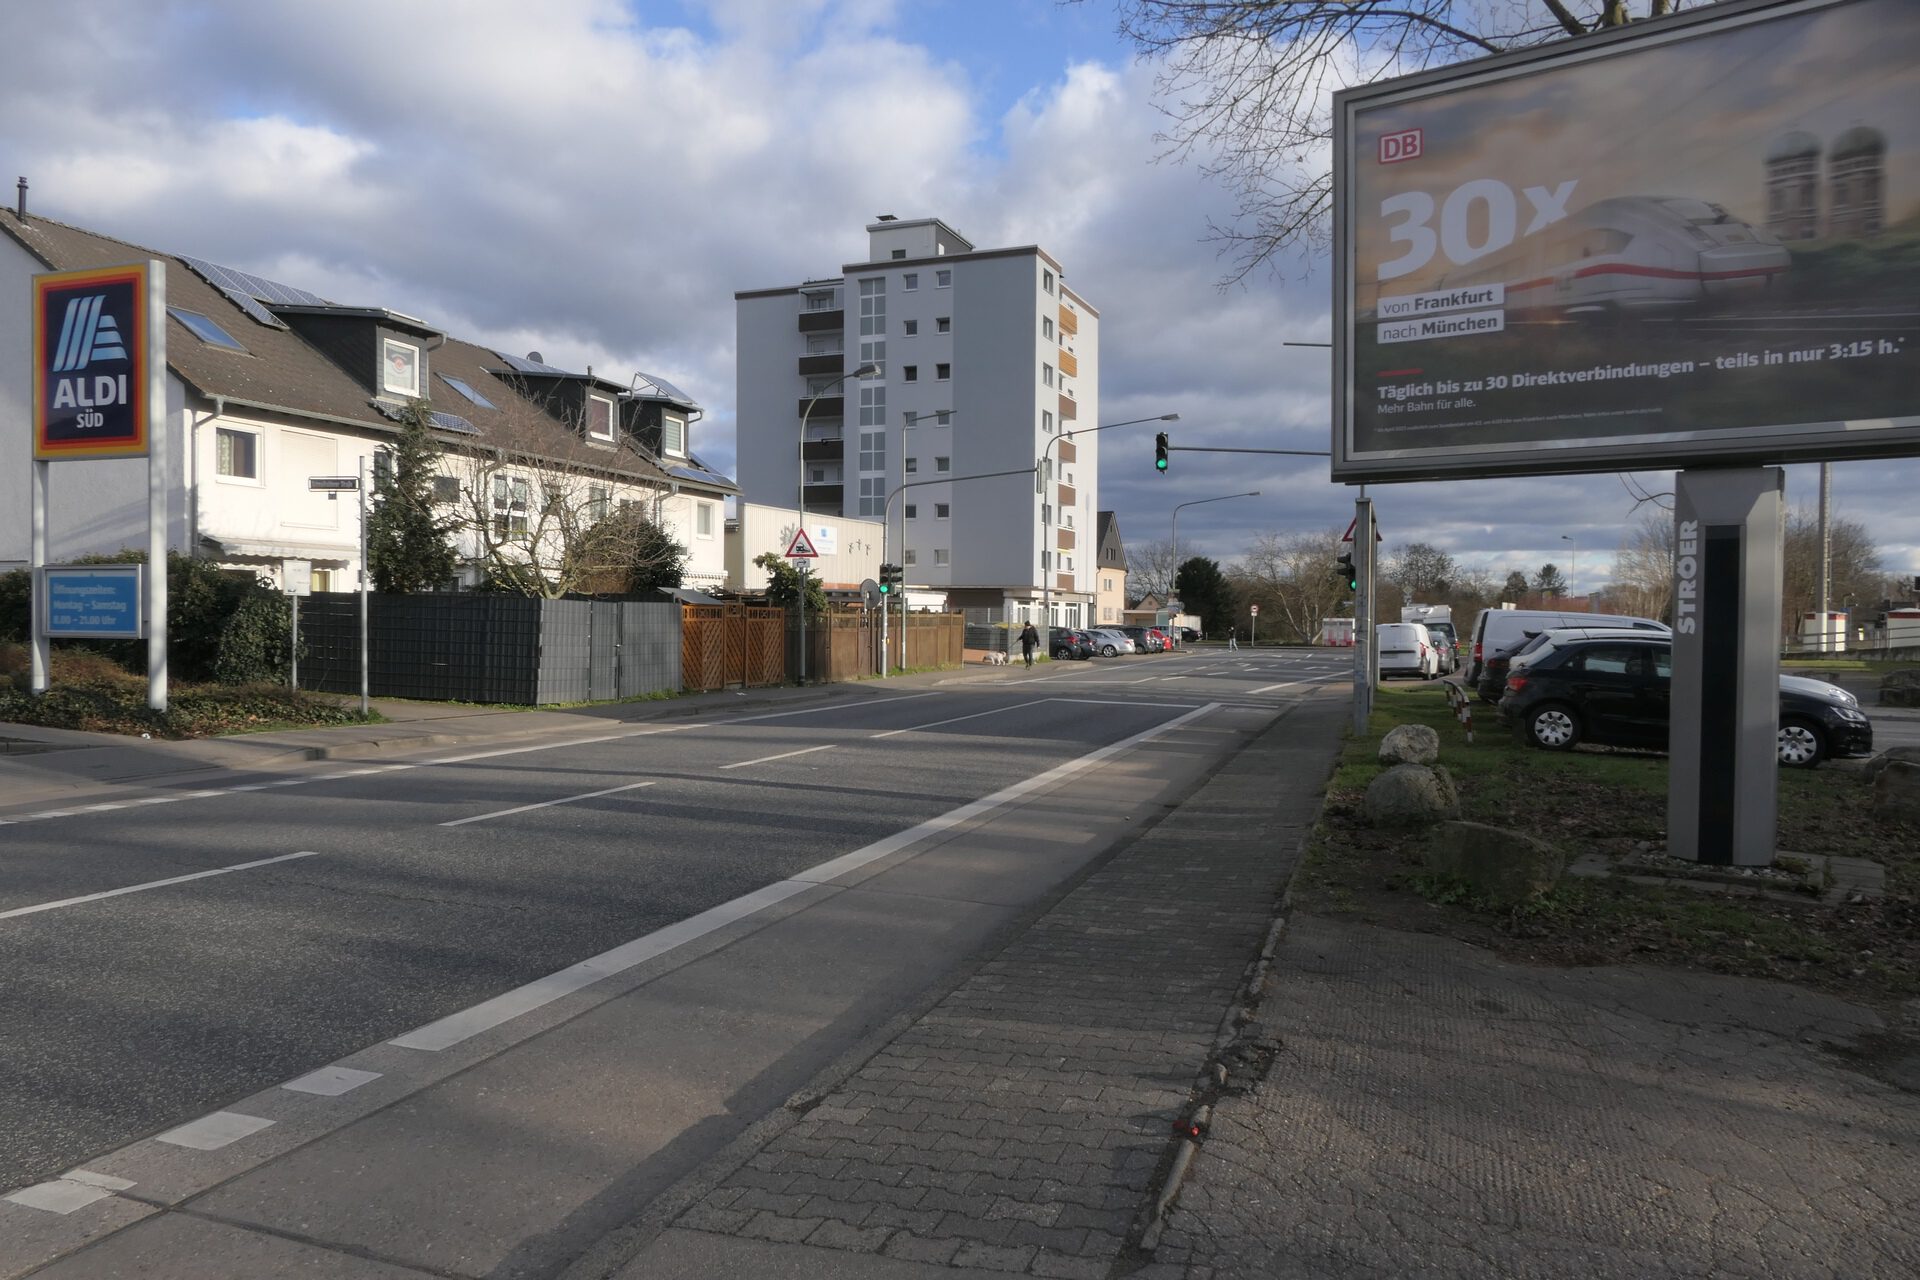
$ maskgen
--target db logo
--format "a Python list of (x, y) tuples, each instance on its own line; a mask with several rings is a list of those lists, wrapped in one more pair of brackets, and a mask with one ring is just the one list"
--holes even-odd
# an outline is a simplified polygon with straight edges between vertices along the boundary
[(1416, 159), (1423, 154), (1423, 132), (1419, 127), (1381, 136), (1379, 144), (1379, 163), (1388, 164)]

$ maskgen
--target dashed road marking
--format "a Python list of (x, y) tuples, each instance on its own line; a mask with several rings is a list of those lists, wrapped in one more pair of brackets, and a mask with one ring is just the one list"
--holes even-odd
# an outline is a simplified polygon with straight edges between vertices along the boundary
[(659, 780), (655, 779), (544, 801), (440, 823), (444, 827), (452, 827), (580, 801), (657, 785)]

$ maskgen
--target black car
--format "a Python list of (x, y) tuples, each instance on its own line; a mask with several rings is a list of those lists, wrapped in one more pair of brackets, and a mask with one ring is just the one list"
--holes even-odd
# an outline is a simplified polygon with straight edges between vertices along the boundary
[[(1566, 640), (1510, 673), (1499, 706), (1501, 718), (1529, 743), (1550, 750), (1567, 750), (1581, 741), (1665, 749), (1668, 739), (1671, 679), (1671, 643), (1665, 637), (1621, 638)], [(1850, 693), (1823, 682), (1782, 675), (1780, 689), (1779, 761), (1790, 767), (1813, 767), (1826, 758), (1872, 754), (1872, 725)]]
[(1049, 652), (1054, 659), (1089, 659), (1099, 652), (1099, 642), (1085, 630), (1054, 628), (1049, 633)]
[[(1611, 627), (1584, 628), (1552, 628), (1525, 632), (1521, 640), (1500, 650), (1484, 659), (1482, 673), (1475, 691), (1482, 701), (1497, 705), (1504, 696), (1507, 677), (1514, 659), (1534, 652), (1548, 644), (1587, 636), (1591, 638), (1610, 638), (1624, 631), (1630, 635), (1642, 629)], [(1671, 633), (1662, 628), (1656, 634), (1666, 636)]]

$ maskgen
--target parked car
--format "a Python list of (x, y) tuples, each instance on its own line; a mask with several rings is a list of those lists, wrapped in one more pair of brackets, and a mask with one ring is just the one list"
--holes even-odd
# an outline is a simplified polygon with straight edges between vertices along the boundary
[(1095, 642), (1098, 654), (1110, 657), (1137, 652), (1136, 642), (1120, 628), (1090, 628), (1089, 634)]
[(1201, 633), (1196, 629), (1189, 627), (1179, 627), (1179, 637), (1182, 643), (1198, 643), (1201, 639)]
[(1437, 677), (1439, 659), (1431, 635), (1423, 623), (1378, 623), (1375, 628), (1379, 675), (1383, 680), (1392, 675), (1415, 676), (1423, 680)]
[(1150, 635), (1158, 640), (1162, 651), (1178, 648), (1176, 637), (1172, 632), (1158, 628), (1148, 628)]
[(1454, 673), (1459, 668), (1458, 638), (1451, 620), (1427, 620), (1421, 624), (1427, 627), (1440, 656), (1439, 672), (1444, 676)]
[[(1517, 647), (1529, 634), (1557, 627), (1639, 627), (1667, 631), (1665, 625), (1656, 620), (1628, 615), (1593, 614), (1552, 610), (1482, 609), (1476, 616), (1471, 635), (1466, 684), (1478, 687), (1483, 677), (1485, 660), (1503, 650)], [(1496, 692), (1492, 700), (1497, 701), (1500, 695)]]
[(1160, 632), (1144, 626), (1133, 625), (1120, 628), (1134, 641), (1138, 652), (1147, 653), (1161, 652), (1166, 646)]
[[(1575, 626), (1571, 627), (1555, 627), (1527, 633), (1523, 639), (1486, 659), (1482, 676), (1476, 689), (1477, 695), (1485, 702), (1497, 704), (1504, 695), (1505, 683), (1513, 665), (1527, 660), (1558, 642), (1584, 638), (1632, 637), (1647, 634), (1651, 628), (1631, 628)], [(1662, 624), (1656, 624), (1657, 634), (1670, 637), (1671, 631)]]
[(1050, 631), (1049, 652), (1054, 659), (1091, 659), (1099, 648), (1091, 634), (1083, 630), (1063, 628), (1055, 628)]
[[(1616, 633), (1609, 636), (1555, 641), (1509, 672), (1500, 717), (1526, 741), (1549, 750), (1567, 750), (1581, 741), (1665, 749), (1668, 741), (1671, 689), (1671, 639), (1651, 632), (1644, 636)], [(1782, 676), (1780, 682), (1779, 762), (1789, 767), (1814, 767), (1827, 758), (1873, 754), (1871, 722), (1852, 695), (1836, 686), (1802, 677)]]

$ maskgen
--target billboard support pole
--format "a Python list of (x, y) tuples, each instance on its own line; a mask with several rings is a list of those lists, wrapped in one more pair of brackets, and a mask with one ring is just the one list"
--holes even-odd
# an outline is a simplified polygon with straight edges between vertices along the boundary
[(1674, 597), (1667, 854), (1706, 864), (1764, 867), (1773, 863), (1778, 795), (1779, 635), (1782, 588), (1781, 519), (1785, 472), (1776, 467), (1684, 470), (1676, 476)]
[(148, 337), (146, 404), (149, 518), (145, 611), (147, 615), (148, 707), (162, 713), (168, 708), (169, 680), (168, 657), (168, 500), (166, 319), (166, 264), (156, 259), (147, 263), (146, 330)]
[(1357, 500), (1354, 527), (1356, 573), (1358, 584), (1354, 605), (1353, 684), (1353, 713), (1352, 728), (1355, 736), (1363, 736), (1367, 730), (1373, 701), (1372, 662), (1372, 629), (1367, 620), (1371, 613), (1371, 551), (1373, 527), (1371, 501), (1363, 496)]
[(30, 566), (34, 585), (31, 598), (30, 649), (30, 690), (35, 696), (44, 695), (50, 687), (50, 639), (47, 633), (47, 615), (40, 571), (47, 565), (49, 460), (36, 458), (32, 463), (30, 484), (31, 534)]

